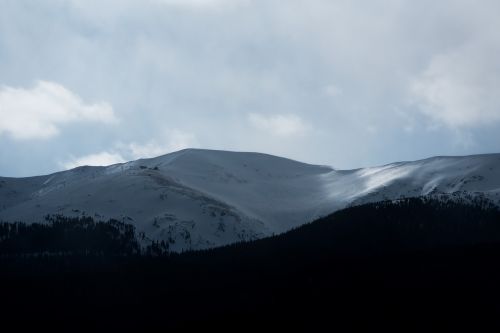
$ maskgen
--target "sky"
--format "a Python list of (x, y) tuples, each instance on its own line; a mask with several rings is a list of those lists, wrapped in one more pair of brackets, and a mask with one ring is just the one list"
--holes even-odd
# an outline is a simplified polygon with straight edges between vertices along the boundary
[(18, 177), (45, 174), (83, 165), (104, 165), (161, 155), (185, 148), (196, 148), (262, 152), (341, 169), (348, 169), (441, 155), (465, 155), (500, 151), (500, 2), (496, 0), (344, 0), (0, 0), (0, 176)]

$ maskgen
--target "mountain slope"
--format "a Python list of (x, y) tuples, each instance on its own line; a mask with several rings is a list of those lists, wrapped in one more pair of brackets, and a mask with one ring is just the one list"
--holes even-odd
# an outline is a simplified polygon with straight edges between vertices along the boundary
[(151, 240), (165, 240), (173, 251), (214, 247), (238, 241), (255, 239), (285, 231), (349, 205), (405, 197), (428, 195), (483, 196), (500, 204), (500, 154), (459, 157), (437, 157), (419, 161), (395, 163), (379, 167), (343, 171), (324, 166), (310, 165), (265, 154), (188, 149), (155, 158), (139, 160), (107, 167), (82, 167), (46, 176), (23, 178), (0, 178), (0, 220), (33, 222), (42, 220), (46, 214), (60, 214), (68, 216), (88, 215), (103, 220), (113, 218), (134, 224), (146, 241)]

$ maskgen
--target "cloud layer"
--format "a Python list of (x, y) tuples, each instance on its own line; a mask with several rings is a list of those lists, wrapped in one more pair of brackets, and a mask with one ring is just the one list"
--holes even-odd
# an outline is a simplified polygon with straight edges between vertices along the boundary
[(0, 175), (31, 175), (56, 171), (62, 167), (59, 161), (72, 161), (80, 156), (96, 155), (106, 152), (126, 160), (157, 155), (188, 146), (271, 153), (313, 163), (333, 165), (338, 168), (351, 168), (440, 155), (456, 155), (500, 151), (500, 101), (498, 92), (500, 73), (499, 2), (495, 0), (390, 1), (332, 0), (298, 1), (262, 0), (60, 0), (54, 1), (5, 1), (0, 12)]

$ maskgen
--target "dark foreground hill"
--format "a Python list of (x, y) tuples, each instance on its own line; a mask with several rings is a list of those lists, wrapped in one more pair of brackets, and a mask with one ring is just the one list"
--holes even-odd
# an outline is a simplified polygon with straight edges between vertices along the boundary
[[(239, 330), (247, 328), (303, 329), (354, 330), (361, 327), (395, 329), (407, 331), (437, 328), (498, 328), (500, 313), (500, 211), (480, 199), (473, 203), (446, 202), (421, 199), (370, 204), (346, 209), (282, 235), (256, 241), (211, 250), (164, 256), (134, 255), (137, 243), (130, 237), (111, 237), (125, 252), (82, 251), (82, 241), (71, 238), (78, 245), (78, 251), (49, 251), (50, 255), (27, 255), (25, 249), (18, 254), (12, 252), (16, 232), (10, 235), (10, 253), (3, 252), (0, 264), (1, 319), (3, 323), (61, 326), (71, 329), (86, 327), (119, 330), (162, 330), (182, 326)], [(107, 227), (89, 222), (93, 229), (113, 234)], [(130, 235), (130, 229), (118, 224), (119, 229)], [(69, 234), (58, 225), (60, 234)], [(133, 244), (127, 247), (127, 238)]]

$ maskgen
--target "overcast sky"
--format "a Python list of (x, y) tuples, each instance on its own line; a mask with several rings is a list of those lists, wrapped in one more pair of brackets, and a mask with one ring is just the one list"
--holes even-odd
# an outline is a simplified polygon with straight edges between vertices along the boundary
[(159, 155), (187, 147), (263, 152), (345, 169), (441, 155), (460, 155), (500, 151), (500, 1), (496, 0), (405, 0), (301, 0), (0, 0), (0, 176), (26, 176), (58, 171), (84, 164), (99, 165)]

